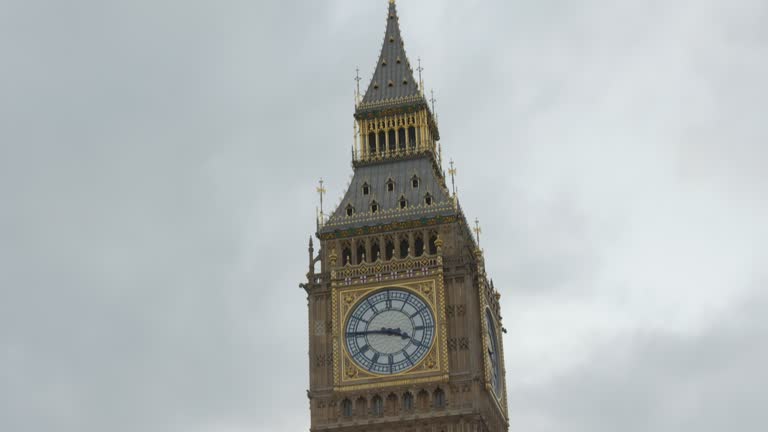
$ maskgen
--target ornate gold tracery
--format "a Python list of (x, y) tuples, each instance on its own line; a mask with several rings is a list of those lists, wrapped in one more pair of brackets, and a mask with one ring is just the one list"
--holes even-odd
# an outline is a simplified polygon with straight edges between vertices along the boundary
[[(356, 138), (355, 161), (368, 161), (394, 157), (398, 157), (425, 152), (431, 152), (437, 157), (436, 143), (437, 139), (436, 132), (432, 117), (427, 108), (422, 108), (412, 112), (400, 112), (382, 113), (373, 118), (359, 118), (356, 130)], [(403, 138), (407, 142), (402, 142)]]
[[(423, 259), (409, 259), (400, 262), (396, 269), (391, 266), (366, 266), (354, 272), (355, 276), (344, 270), (332, 273), (332, 307), (334, 387), (335, 391), (349, 391), (435, 382), (448, 382), (448, 370), (447, 331), (445, 312), (445, 290), (443, 280), (441, 256)], [(361, 368), (352, 360), (344, 346), (344, 325), (358, 300), (384, 288), (394, 288), (410, 292), (418, 296), (431, 308), (435, 318), (435, 340), (428, 354), (412, 369), (396, 374), (383, 376), (374, 374)]]

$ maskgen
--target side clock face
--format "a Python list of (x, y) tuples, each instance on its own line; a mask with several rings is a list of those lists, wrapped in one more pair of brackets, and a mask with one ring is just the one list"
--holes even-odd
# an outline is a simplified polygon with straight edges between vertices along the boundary
[(345, 326), (345, 343), (347, 351), (357, 365), (369, 372), (380, 375), (391, 375), (407, 371), (417, 365), (429, 352), (435, 339), (435, 323), (433, 311), (420, 297), (407, 291), (392, 288), (373, 293), (362, 299), (354, 308)]
[(494, 319), (491, 314), (490, 310), (486, 310), (486, 317), (489, 341), (488, 352), (491, 365), (491, 382), (493, 390), (497, 397), (501, 397), (501, 376), (499, 348), (499, 343)]

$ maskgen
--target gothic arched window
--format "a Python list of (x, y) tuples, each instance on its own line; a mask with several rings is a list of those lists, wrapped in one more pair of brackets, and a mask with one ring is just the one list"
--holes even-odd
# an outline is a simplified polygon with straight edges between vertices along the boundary
[(418, 188), (420, 184), (419, 178), (418, 177), (414, 175), (411, 180), (411, 184), (413, 188)]
[(385, 152), (386, 148), (386, 135), (384, 131), (380, 131), (378, 135), (379, 142), (378, 144), (379, 148), (379, 152), (382, 154)]
[(365, 248), (362, 244), (358, 246), (357, 251), (357, 264), (362, 264), (365, 260)]
[(394, 192), (395, 188), (395, 182), (390, 177), (386, 183), (388, 192)]
[(396, 137), (396, 132), (394, 129), (390, 129), (388, 135), (388, 147), (389, 151), (394, 152), (395, 152), (397, 148)]
[(353, 216), (354, 214), (354, 207), (350, 204), (349, 204), (346, 209), (346, 212), (347, 216)]
[(445, 394), (443, 390), (439, 388), (434, 392), (434, 407), (439, 408), (443, 408), (445, 405)]
[(407, 239), (403, 238), (400, 243), (400, 258), (403, 259), (407, 257), (409, 252), (409, 243)]
[(416, 146), (416, 136), (417, 136), (415, 127), (411, 126), (408, 130), (408, 144), (410, 148), (415, 148)]
[(408, 392), (406, 392), (403, 396), (402, 402), (403, 410), (405, 411), (409, 411), (413, 410), (413, 405), (414, 399), (412, 393)]
[(372, 244), (371, 249), (371, 255), (370, 260), (373, 262), (377, 261), (382, 258), (381, 257), (380, 247), (378, 241), (374, 241)]
[(401, 127), (398, 131), (399, 146), (399, 150), (401, 150), (401, 151), (406, 149), (406, 129)]
[(342, 410), (342, 416), (347, 417), (351, 417), (353, 413), (353, 409), (352, 402), (348, 399), (344, 399), (342, 402), (341, 406)]
[(408, 203), (404, 196), (401, 196), (399, 203), (400, 208), (403, 209), (407, 208)]
[(372, 403), (372, 412), (374, 416), (379, 416), (383, 415), (383, 401), (381, 397), (377, 395), (373, 398)]
[(431, 206), (433, 204), (433, 200), (432, 196), (428, 193), (425, 197), (425, 203), (427, 206)]
[(419, 257), (423, 255), (424, 253), (424, 242), (422, 237), (418, 236), (415, 240), (414, 245), (414, 255), (415, 257)]
[(372, 132), (368, 134), (368, 142), (369, 154), (373, 156), (376, 152), (376, 134)]
[(432, 233), (430, 234), (429, 243), (429, 255), (433, 255), (437, 254), (437, 248), (436, 244), (437, 238), (438, 238), (436, 233)]
[(395, 245), (394, 244), (392, 240), (387, 240), (385, 248), (385, 257), (387, 261), (388, 261), (394, 258)]
[(369, 195), (371, 191), (370, 185), (368, 183), (364, 183), (362, 187), (362, 191), (363, 195)]
[(376, 213), (380, 210), (379, 205), (376, 201), (373, 201), (371, 204), (371, 211), (372, 213)]

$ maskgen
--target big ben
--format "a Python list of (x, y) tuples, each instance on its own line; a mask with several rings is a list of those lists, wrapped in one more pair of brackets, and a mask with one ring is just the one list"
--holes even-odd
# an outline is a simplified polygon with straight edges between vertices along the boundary
[(310, 240), (308, 282), (302, 285), (308, 296), (311, 431), (336, 432), (507, 432), (508, 420), (499, 294), (485, 271), (484, 256), (456, 196), (447, 185), (440, 148), (438, 124), (406, 53), (394, 0), (389, 0), (383, 44), (370, 84), (355, 106), (356, 141), (352, 154), (354, 174), (340, 204), (326, 217), (320, 217), (316, 234), (320, 244), (317, 254)]

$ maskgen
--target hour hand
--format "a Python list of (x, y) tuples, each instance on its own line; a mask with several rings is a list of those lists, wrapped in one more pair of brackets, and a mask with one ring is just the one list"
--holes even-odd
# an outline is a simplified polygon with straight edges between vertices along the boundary
[(409, 339), (410, 337), (407, 332), (402, 331), (400, 328), (396, 328), (398, 329), (382, 329), (382, 331), (389, 335), (402, 337), (401, 338), (404, 340)]

